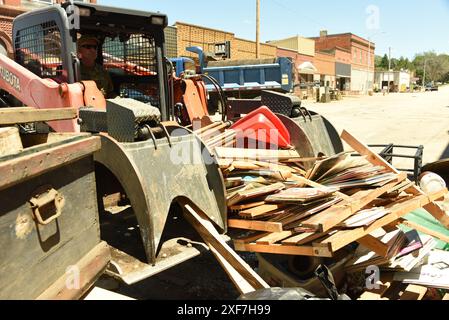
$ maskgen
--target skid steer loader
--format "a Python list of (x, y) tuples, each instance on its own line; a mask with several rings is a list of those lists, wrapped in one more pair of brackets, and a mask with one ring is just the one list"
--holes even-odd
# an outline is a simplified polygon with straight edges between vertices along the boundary
[[(194, 257), (206, 249), (204, 243), (195, 240), (195, 235), (189, 235), (179, 216), (179, 204), (188, 201), (205, 213), (222, 235), (227, 233), (227, 212), (224, 180), (212, 153), (201, 139), (192, 130), (195, 119), (202, 124), (209, 124), (204, 85), (199, 79), (175, 79), (165, 56), (164, 29), (167, 25), (167, 17), (163, 14), (122, 9), (76, 2), (68, 2), (22, 14), (13, 21), (14, 61), (0, 55), (0, 68), (4, 81), (0, 80), (1, 102), (4, 106), (21, 104), (38, 108), (79, 108), (78, 119), (48, 122), (50, 130), (58, 132), (90, 132), (101, 136), (101, 149), (95, 153), (97, 192), (99, 201), (102, 238), (112, 246), (112, 260), (108, 273), (130, 285)], [(82, 81), (76, 45), (78, 37), (87, 34), (96, 36), (100, 43), (97, 63), (109, 72), (118, 98), (106, 100), (93, 81)], [(291, 132), (296, 148), (306, 156), (315, 156), (320, 153), (320, 147), (316, 147), (301, 123), (284, 116), (283, 121)]]

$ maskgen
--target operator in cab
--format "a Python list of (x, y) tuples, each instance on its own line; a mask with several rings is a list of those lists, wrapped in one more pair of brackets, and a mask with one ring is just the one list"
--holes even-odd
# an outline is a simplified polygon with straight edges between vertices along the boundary
[(102, 92), (106, 99), (112, 99), (118, 96), (113, 90), (113, 84), (110, 76), (107, 71), (103, 69), (103, 67), (96, 62), (98, 55), (98, 50), (99, 42), (97, 38), (93, 36), (89, 35), (83, 35), (77, 40), (78, 52), (78, 57), (81, 63), (81, 80), (86, 81), (91, 80), (96, 82), (98, 89)]

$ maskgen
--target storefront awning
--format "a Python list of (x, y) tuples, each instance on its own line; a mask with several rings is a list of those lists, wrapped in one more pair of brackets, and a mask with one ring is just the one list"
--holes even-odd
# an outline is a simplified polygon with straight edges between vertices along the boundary
[(311, 62), (305, 62), (303, 63), (297, 67), (299, 73), (302, 74), (315, 74), (319, 71), (318, 70)]

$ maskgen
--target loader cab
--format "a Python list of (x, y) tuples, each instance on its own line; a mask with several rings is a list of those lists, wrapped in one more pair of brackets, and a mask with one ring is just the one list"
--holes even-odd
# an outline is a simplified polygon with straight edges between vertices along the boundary
[(159, 108), (161, 112), (162, 120), (168, 120), (167, 70), (164, 55), (164, 29), (167, 25), (167, 18), (164, 14), (131, 10), (81, 3), (72, 3), (68, 2), (61, 5), (54, 5), (20, 15), (14, 21), (13, 30), (15, 61), (42, 78), (48, 78), (60, 83), (76, 83), (86, 79), (81, 79), (80, 62), (77, 56), (77, 39), (83, 35), (95, 35), (99, 42), (97, 62), (102, 68), (108, 72), (112, 80), (115, 94), (122, 97), (132, 98)]

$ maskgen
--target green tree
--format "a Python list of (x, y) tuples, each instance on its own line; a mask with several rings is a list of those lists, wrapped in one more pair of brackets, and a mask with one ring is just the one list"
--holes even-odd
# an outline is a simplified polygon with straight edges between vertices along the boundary
[(425, 65), (426, 77), (426, 82), (433, 82), (444, 81), (445, 77), (449, 72), (449, 56), (444, 54), (438, 55), (434, 52), (426, 52), (421, 54), (416, 55), (413, 63), (416, 69), (416, 75), (422, 79), (424, 75), (424, 67)]
[(388, 70), (389, 66), (389, 58), (387, 54), (385, 54), (382, 59), (381, 64), (384, 69), (384, 70)]

